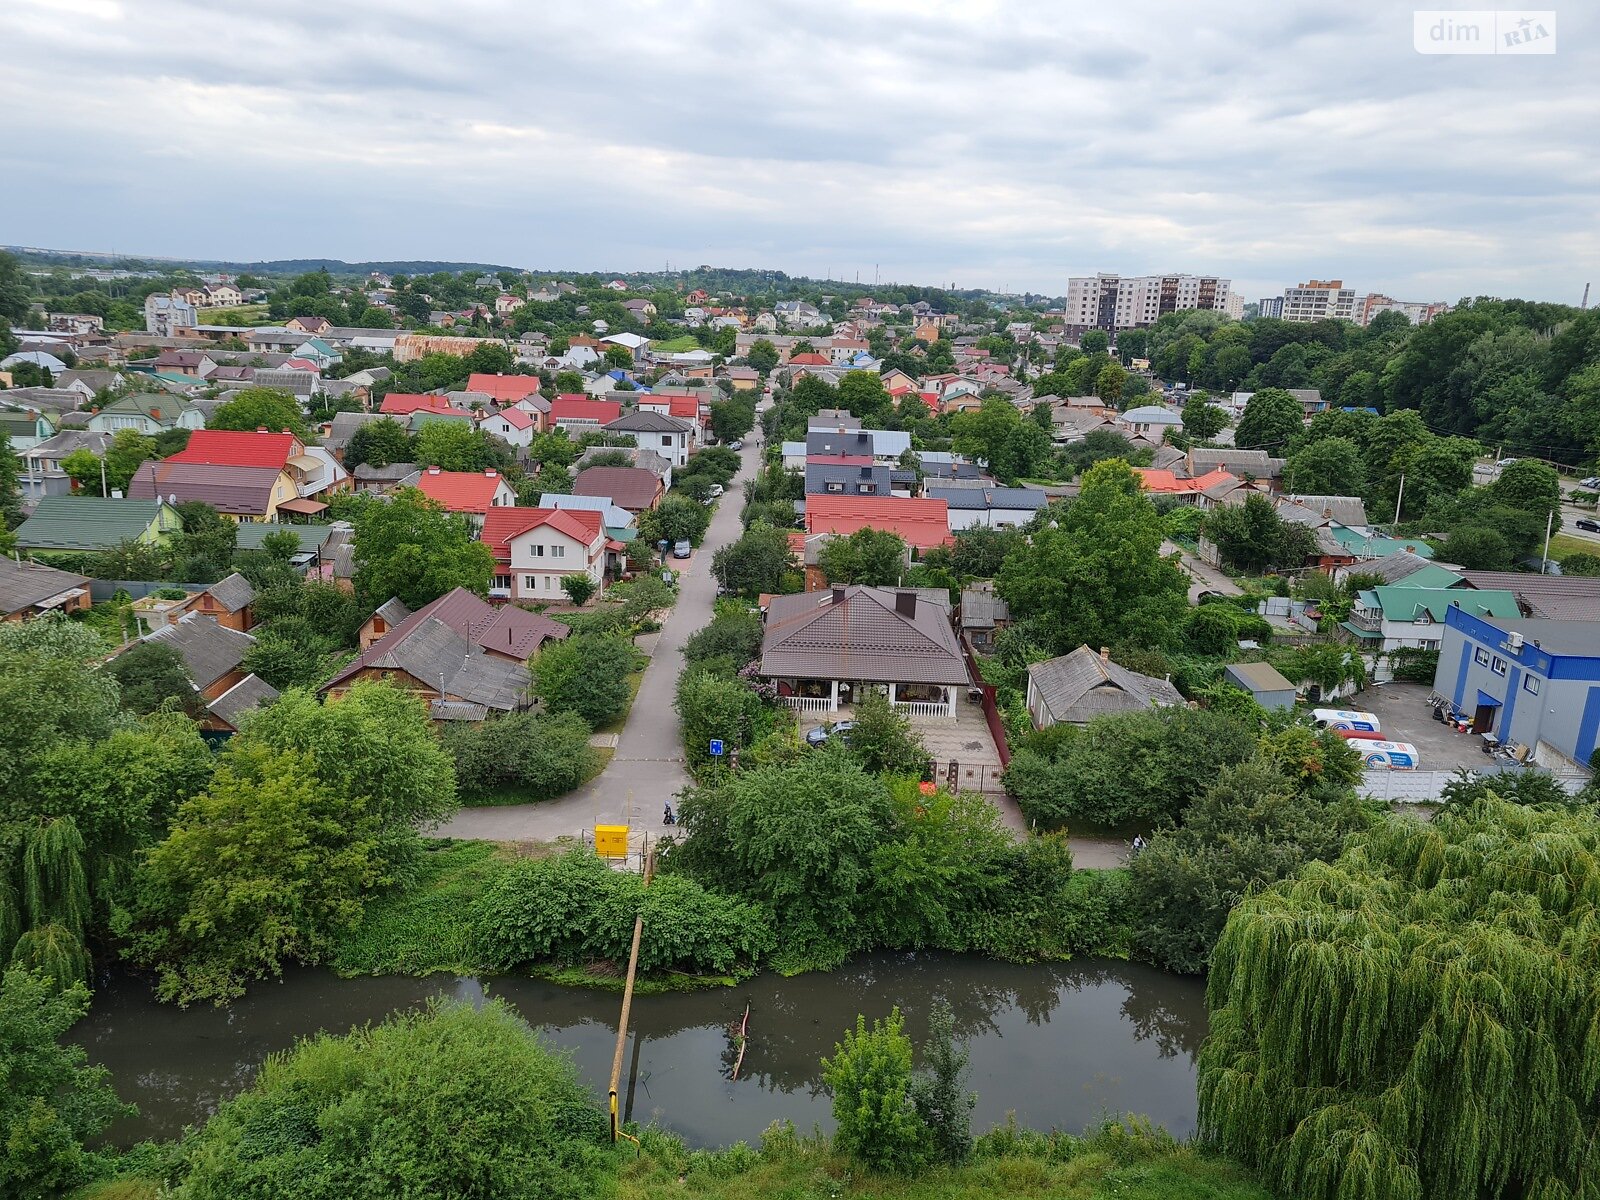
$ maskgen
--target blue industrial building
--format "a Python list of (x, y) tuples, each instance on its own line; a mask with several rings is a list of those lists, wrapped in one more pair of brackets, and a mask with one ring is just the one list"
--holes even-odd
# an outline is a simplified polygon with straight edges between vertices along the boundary
[(1556, 770), (1589, 766), (1600, 735), (1600, 620), (1568, 621), (1477, 617), (1453, 605), (1446, 612), (1434, 689), (1473, 718), (1473, 732), (1494, 734), (1502, 744), (1513, 742), (1528, 748), (1530, 760)]

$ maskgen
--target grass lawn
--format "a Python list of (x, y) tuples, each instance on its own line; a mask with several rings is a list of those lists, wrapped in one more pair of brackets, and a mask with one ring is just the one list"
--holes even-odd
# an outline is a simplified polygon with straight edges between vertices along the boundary
[(612, 721), (598, 728), (595, 732), (608, 734), (621, 732), (641, 685), (644, 673), (644, 667), (630, 673), (627, 679), (628, 685), (628, 697), (624, 708), (620, 715)]
[[(531, 797), (523, 790), (514, 785), (504, 785), (497, 788), (461, 792), (459, 798), (460, 806), (470, 808), (507, 806), (541, 802)], [(577, 786), (581, 787), (596, 778), (607, 766), (616, 752), (613, 748), (591, 747), (591, 767)]]
[(1600, 543), (1565, 534), (1558, 533), (1551, 537), (1549, 556), (1559, 562), (1574, 554), (1600, 555)]
[(428, 842), (415, 879), (368, 902), (361, 925), (341, 935), (329, 966), (338, 974), (348, 976), (391, 974), (419, 975), (440, 971), (474, 971), (463, 913), (497, 873), (514, 861), (514, 855), (504, 847), (490, 842), (438, 840)]
[(203, 325), (259, 325), (267, 319), (269, 307), (266, 303), (228, 308), (201, 310), (198, 314), (198, 324)]
[(692, 351), (701, 348), (699, 342), (691, 335), (684, 335), (672, 339), (653, 342), (650, 347), (655, 353), (679, 353)]

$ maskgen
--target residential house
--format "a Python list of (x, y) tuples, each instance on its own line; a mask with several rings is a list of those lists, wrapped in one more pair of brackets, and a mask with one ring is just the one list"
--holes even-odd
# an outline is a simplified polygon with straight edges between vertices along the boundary
[(146, 331), (161, 336), (174, 336), (186, 329), (191, 329), (198, 325), (198, 314), (195, 306), (179, 296), (154, 293), (146, 297), (144, 304)]
[(255, 624), (253, 604), (256, 597), (255, 589), (241, 573), (234, 572), (194, 594), (178, 608), (168, 611), (167, 624), (176, 623), (185, 612), (197, 613), (210, 618), (223, 627), (241, 632), (248, 632)]
[(280, 693), (263, 679), (252, 672), (209, 701), (207, 715), (202, 721), (202, 727), (217, 732), (233, 733), (238, 731), (247, 715), (277, 699)]
[(413, 612), (397, 597), (393, 597), (377, 608), (362, 625), (358, 637), (359, 648), (364, 651), (401, 624)]
[(1083, 725), (1099, 716), (1117, 713), (1147, 711), (1154, 707), (1178, 706), (1184, 703), (1181, 693), (1169, 681), (1138, 673), (1111, 661), (1107, 648), (1097, 654), (1085, 644), (1065, 656), (1030, 665), (1027, 670), (1026, 704), (1034, 726), (1040, 729), (1063, 723)]
[(948, 506), (943, 499), (919, 499), (854, 495), (809, 494), (805, 500), (804, 524), (807, 534), (826, 533), (845, 536), (867, 527), (894, 532), (903, 538), (913, 553), (952, 543), (948, 520)]
[(491, 598), (564, 602), (567, 598), (561, 581), (569, 575), (583, 575), (598, 588), (604, 584), (608, 540), (600, 512), (572, 508), (500, 508), (488, 514), (480, 538), (494, 554), (496, 565), (490, 591)]
[(524, 662), (544, 640), (565, 635), (550, 627), (559, 624), (528, 612), (509, 605), (497, 609), (468, 590), (461, 587), (402, 617), (319, 690), (327, 697), (340, 696), (362, 679), (384, 679), (428, 699), (435, 720), (481, 720), (488, 715), (525, 709), (532, 703), (532, 678)]
[(385, 418), (384, 414), (372, 412), (342, 412), (334, 414), (330, 421), (324, 422), (320, 427), (322, 447), (330, 452), (342, 463), (346, 447), (357, 430), (363, 426)]
[(844, 409), (822, 409), (807, 419), (807, 432), (839, 433), (862, 430), (861, 420)]
[(23, 470), (18, 482), (25, 498), (34, 499), (48, 495), (64, 495), (70, 493), (75, 485), (61, 468), (62, 461), (79, 450), (85, 450), (99, 458), (103, 458), (112, 436), (80, 429), (66, 429), (22, 453)]
[(87, 496), (48, 496), (39, 500), (32, 514), (14, 531), (19, 551), (33, 554), (103, 552), (127, 542), (162, 544), (183, 528), (180, 516), (166, 500), (107, 498)]
[(1449, 698), (1458, 710), (1472, 714), (1472, 731), (1492, 735), (1518, 759), (1563, 772), (1585, 771), (1592, 766), (1600, 732), (1600, 619), (1565, 621), (1482, 616), (1454, 606), (1446, 610), (1434, 691)]
[(1380, 584), (1397, 584), (1420, 572), (1437, 572), (1437, 575), (1421, 576), (1428, 581), (1418, 585), (1428, 587), (1450, 587), (1460, 580), (1459, 576), (1419, 555), (1403, 550), (1381, 558), (1354, 562), (1341, 567), (1332, 572), (1334, 581), (1343, 587), (1353, 575), (1376, 576)]
[(1249, 693), (1258, 705), (1267, 710), (1293, 708), (1297, 698), (1297, 687), (1268, 663), (1264, 662), (1231, 663), (1224, 668), (1224, 680)]
[(870, 689), (885, 694), (893, 707), (909, 717), (955, 719), (957, 699), (971, 681), (952, 626), (948, 593), (940, 589), (904, 589), (852, 586), (772, 597), (767, 608), (759, 668), (760, 674), (777, 685), (781, 702), (803, 713), (834, 713), (859, 701)]
[(184, 614), (174, 623), (160, 626), (142, 637), (138, 642), (165, 645), (178, 653), (200, 697), (208, 702), (215, 700), (243, 681), (248, 675), (241, 664), (257, 640), (250, 634), (223, 626), (209, 616), (192, 611)]
[(9, 448), (16, 453), (33, 449), (54, 436), (57, 428), (46, 414), (33, 410), (24, 411), (0, 409), (0, 432), (9, 436)]
[(55, 388), (75, 390), (86, 401), (95, 399), (99, 394), (110, 391), (122, 385), (126, 379), (119, 371), (108, 369), (70, 369), (54, 377)]
[[(1416, 587), (1405, 581), (1396, 585), (1385, 585), (1359, 591), (1349, 617), (1340, 627), (1352, 636), (1364, 652), (1384, 655), (1399, 649), (1439, 650), (1447, 610), (1455, 606), (1477, 617), (1516, 619), (1521, 615), (1514, 593), (1503, 590), (1484, 591), (1455, 588)], [(1374, 680), (1383, 682), (1387, 664), (1380, 664), (1380, 670), (1374, 672)]]
[(203, 306), (215, 308), (224, 307), (236, 307), (244, 304), (244, 294), (238, 287), (231, 283), (225, 281), (205, 286), (203, 294)]
[(519, 407), (508, 406), (484, 417), (479, 423), (479, 428), (502, 439), (513, 447), (528, 448), (538, 430), (538, 416)]
[(1522, 572), (1500, 572), (1467, 570), (1460, 573), (1461, 586), (1483, 590), (1505, 589), (1515, 594), (1520, 612), (1524, 617), (1574, 621), (1593, 619), (1600, 613), (1600, 578), (1571, 575), (1547, 575)]
[(1049, 498), (1043, 491), (1033, 488), (1019, 487), (957, 488), (925, 487), (923, 495), (927, 499), (943, 501), (947, 506), (950, 532), (978, 527), (997, 528), (1013, 528), (1026, 524), (1036, 512), (1048, 505)]
[(251, 330), (245, 339), (248, 350), (255, 353), (291, 353), (311, 335), (304, 330), (281, 327), (262, 327)]
[(371, 492), (380, 496), (394, 491), (418, 473), (418, 464), (406, 462), (378, 465), (363, 463), (357, 466), (351, 474), (355, 490), (359, 492)]
[(248, 467), (182, 462), (170, 460), (148, 460), (137, 469), (127, 491), (131, 498), (146, 500), (164, 499), (174, 504), (197, 501), (211, 505), (222, 515), (236, 521), (273, 521), (278, 519), (280, 507), (290, 503), (315, 505), (315, 511), (321, 511), (327, 506), (318, 502), (300, 501), (297, 488), (287, 471), (266, 467)]
[(513, 507), (516, 502), (516, 494), (508, 482), (493, 467), (480, 472), (445, 471), (435, 466), (430, 466), (403, 480), (401, 485), (414, 487), (449, 511), (466, 515), (475, 533), (482, 529), (487, 515), (494, 509)]
[(1224, 470), (1218, 469), (1194, 478), (1179, 477), (1174, 471), (1155, 468), (1133, 468), (1140, 477), (1143, 489), (1149, 494), (1171, 496), (1181, 503), (1203, 508), (1211, 508), (1225, 502), (1226, 498), (1242, 486), (1242, 482)]
[(121, 397), (101, 409), (90, 417), (86, 428), (94, 432), (113, 434), (122, 429), (132, 429), (147, 436), (154, 436), (172, 428), (200, 430), (206, 421), (199, 408), (183, 397), (165, 393), (135, 392)]
[(574, 394), (559, 394), (551, 400), (550, 423), (552, 427), (566, 429), (570, 434), (575, 436), (584, 432), (595, 430), (620, 418), (622, 414), (622, 405), (616, 401), (600, 400)]
[(163, 349), (154, 361), (154, 365), (157, 372), (170, 375), (176, 375), (196, 380), (205, 378), (215, 370), (218, 364), (207, 354), (203, 351)]
[(36, 563), (15, 561), (9, 558), (0, 557), (0, 622), (17, 622), (49, 612), (71, 613), (85, 611), (91, 606), (88, 577)]
[(1309, 420), (1318, 413), (1327, 411), (1328, 405), (1318, 389), (1301, 389), (1286, 389), (1289, 393), (1300, 405), (1305, 419)]
[(819, 455), (808, 457), (805, 464), (805, 493), (810, 494), (844, 494), (874, 496), (890, 496), (893, 489), (890, 468), (873, 462), (869, 456), (834, 456)]
[(1122, 427), (1126, 436), (1143, 438), (1154, 443), (1163, 442), (1167, 430), (1182, 431), (1182, 415), (1177, 411), (1157, 405), (1146, 405), (1129, 409), (1114, 418), (1117, 424)]
[[(575, 495), (560, 493), (542, 493), (538, 507), (595, 512), (599, 514), (609, 540), (623, 547), (637, 538), (638, 532), (636, 515), (615, 505), (606, 497)], [(614, 555), (621, 552), (609, 546), (608, 551)], [(607, 565), (616, 565), (614, 560)]]
[(572, 494), (606, 498), (618, 507), (636, 514), (658, 506), (666, 489), (662, 479), (652, 471), (639, 467), (589, 467), (580, 471), (573, 481)]
[(318, 316), (296, 316), (287, 321), (284, 329), (310, 335), (320, 335), (332, 328), (332, 324), (328, 319)]
[(634, 318), (642, 324), (648, 324), (657, 315), (657, 307), (648, 299), (637, 298), (624, 301), (622, 305)]
[(455, 415), (460, 411), (453, 407), (447, 397), (435, 394), (420, 394), (390, 393), (384, 397), (380, 404), (379, 410), (380, 414), (398, 418), (407, 417), (419, 411), (430, 411), (448, 415)]
[(974, 583), (961, 592), (959, 621), (961, 633), (981, 652), (992, 652), (996, 635), (1012, 623), (1007, 602), (997, 594), (993, 581)]
[[(275, 500), (272, 511), (298, 517), (314, 516), (327, 508), (324, 502), (311, 498), (324, 492), (341, 490), (348, 477), (331, 453), (320, 447), (308, 448), (290, 432), (205, 430), (194, 432), (183, 450), (165, 460), (169, 464), (201, 465), (274, 471), (281, 474), (293, 492)], [(260, 519), (275, 519), (272, 513)]]
[(469, 375), (465, 391), (486, 394), (499, 404), (512, 404), (539, 393), (540, 379), (537, 375), (495, 374), (474, 372)]
[(523, 298), (510, 293), (503, 293), (495, 299), (495, 310), (498, 315), (507, 315), (522, 307), (527, 302)]
[(650, 411), (636, 410), (603, 425), (605, 432), (629, 435), (633, 437), (637, 446), (652, 449), (677, 468), (687, 464), (691, 446), (694, 440), (694, 426), (688, 421)]

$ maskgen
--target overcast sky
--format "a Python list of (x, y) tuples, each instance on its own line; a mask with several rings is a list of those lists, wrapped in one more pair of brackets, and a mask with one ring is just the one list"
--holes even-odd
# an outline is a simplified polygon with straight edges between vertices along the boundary
[(1586, 279), (1600, 283), (1600, 4), (1560, 9), (1555, 56), (1419, 56), (1412, 47), (1412, 8), (1389, 3), (1080, 3), (965, 0), (454, 0), (0, 0), (0, 243), (206, 258), (460, 259), (553, 269), (631, 270), (711, 264), (840, 277), (1062, 293), (1069, 274), (1183, 271), (1231, 276), (1249, 300), (1313, 276), (1416, 301), (1488, 294), (1577, 302)]

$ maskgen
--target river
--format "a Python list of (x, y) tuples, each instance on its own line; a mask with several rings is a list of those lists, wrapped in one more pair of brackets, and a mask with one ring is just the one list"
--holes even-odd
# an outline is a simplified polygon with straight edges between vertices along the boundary
[[(1141, 1112), (1181, 1137), (1192, 1133), (1196, 1118), (1195, 1057), (1207, 1029), (1202, 983), (1137, 964), (1096, 959), (1049, 966), (1020, 966), (947, 953), (863, 955), (836, 972), (787, 978), (766, 974), (733, 989), (637, 997), (622, 1098), (631, 1120), (657, 1122), (698, 1147), (756, 1140), (770, 1121), (789, 1118), (803, 1132), (833, 1125), (818, 1066), (860, 1011), (872, 1019), (899, 1005), (915, 1042), (925, 1037), (928, 1003), (945, 997), (970, 1050), (977, 1130), (1002, 1122), (1010, 1110), (1024, 1126), (1077, 1131), (1107, 1115)], [(143, 981), (123, 976), (101, 986), (91, 1012), (70, 1035), (110, 1071), (118, 1093), (141, 1111), (110, 1131), (115, 1142), (173, 1137), (250, 1083), (263, 1058), (320, 1029), (338, 1033), (443, 995), (478, 1002), (487, 994), (506, 999), (555, 1046), (568, 1050), (597, 1098), (604, 1098), (621, 995), (514, 978), (396, 977), (345, 979), (308, 968), (256, 987), (229, 1008), (180, 1008), (155, 1003)], [(750, 1040), (738, 1082), (728, 1080), (735, 1053), (730, 1032), (749, 1001)]]

